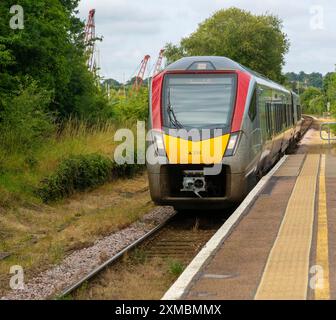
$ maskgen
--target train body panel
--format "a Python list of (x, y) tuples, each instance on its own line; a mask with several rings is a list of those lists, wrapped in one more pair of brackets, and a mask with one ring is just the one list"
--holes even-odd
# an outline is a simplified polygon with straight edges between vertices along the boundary
[[(152, 141), (161, 157), (165, 159), (164, 163), (147, 164), (151, 195), (154, 202), (163, 205), (172, 205), (178, 208), (200, 208), (215, 209), (231, 205), (241, 201), (262, 175), (269, 170), (290, 145), (299, 138), (301, 125), (301, 113), (298, 96), (276, 83), (267, 79), (229, 59), (222, 57), (190, 57), (181, 59), (169, 66), (152, 80), (150, 94), (150, 119), (149, 128), (157, 131), (158, 138)], [(204, 138), (202, 134), (205, 129), (211, 135)], [(214, 147), (217, 142), (221, 142), (220, 146)], [(192, 130), (196, 135), (189, 135)]]

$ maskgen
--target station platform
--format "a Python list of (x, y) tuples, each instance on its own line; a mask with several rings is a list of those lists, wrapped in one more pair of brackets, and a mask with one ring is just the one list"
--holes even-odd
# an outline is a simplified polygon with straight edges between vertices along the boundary
[(320, 138), (320, 122), (315, 120), (301, 142), (295, 154), (285, 156), (267, 176), (263, 178), (255, 189), (195, 258), (162, 299), (173, 299), (196, 300), (200, 299), (223, 300), (241, 299), (246, 300), (277, 300), (336, 299), (336, 144), (328, 144)]

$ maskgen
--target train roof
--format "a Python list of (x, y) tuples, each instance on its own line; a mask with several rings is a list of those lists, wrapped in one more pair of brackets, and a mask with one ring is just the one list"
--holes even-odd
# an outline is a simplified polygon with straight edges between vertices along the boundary
[(253, 77), (254, 77), (256, 82), (262, 85), (268, 86), (281, 91), (290, 92), (289, 90), (277, 83), (254, 71), (226, 57), (216, 56), (192, 56), (182, 58), (167, 66), (165, 70), (170, 71), (176, 71), (199, 70), (214, 70), (241, 71), (249, 73)]

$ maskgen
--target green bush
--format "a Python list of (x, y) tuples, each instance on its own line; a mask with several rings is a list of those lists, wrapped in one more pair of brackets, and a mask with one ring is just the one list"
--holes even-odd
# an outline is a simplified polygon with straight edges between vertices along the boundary
[(1, 99), (0, 104), (0, 148), (7, 153), (14, 153), (18, 151), (25, 151), (39, 144), (52, 133), (55, 128), (50, 113), (47, 112), (48, 105), (50, 102), (50, 94), (45, 90), (38, 88), (36, 82), (32, 82), (25, 87), (21, 87), (16, 93)]
[(127, 97), (117, 95), (113, 97), (112, 102), (113, 117), (120, 122), (124, 123), (128, 121), (135, 122), (138, 120), (141, 121), (146, 121), (148, 118), (148, 88), (144, 87), (137, 92), (129, 93)]
[(83, 191), (103, 184), (117, 177), (123, 177), (130, 176), (139, 170), (140, 166), (126, 164), (122, 165), (118, 165), (108, 158), (108, 157), (97, 154), (91, 154), (89, 155), (82, 155), (72, 156), (62, 161), (54, 173), (44, 180), (41, 183), (36, 192), (39, 197), (45, 202), (48, 202), (60, 199), (71, 195), (77, 191)]
[(325, 103), (323, 93), (321, 90), (313, 87), (309, 87), (302, 93), (300, 97), (301, 99), (301, 103), (303, 107), (303, 112), (307, 114), (314, 114), (321, 115), (323, 112), (325, 107)]

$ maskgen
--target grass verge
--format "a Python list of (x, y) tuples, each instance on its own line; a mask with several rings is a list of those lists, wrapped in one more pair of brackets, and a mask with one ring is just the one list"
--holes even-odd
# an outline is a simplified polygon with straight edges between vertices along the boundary
[(148, 191), (147, 177), (144, 173), (136, 175), (133, 179), (119, 179), (111, 183), (106, 184), (92, 191), (75, 194), (68, 199), (51, 205), (43, 205), (27, 207), (10, 208), (0, 214), (0, 252), (7, 252), (11, 254), (8, 258), (0, 261), (0, 295), (9, 289), (9, 280), (11, 276), (8, 271), (12, 265), (21, 265), (24, 269), (27, 280), (43, 270), (47, 269), (50, 265), (59, 263), (65, 256), (78, 249), (92, 245), (96, 240), (100, 238), (125, 227), (137, 220), (153, 208)]

